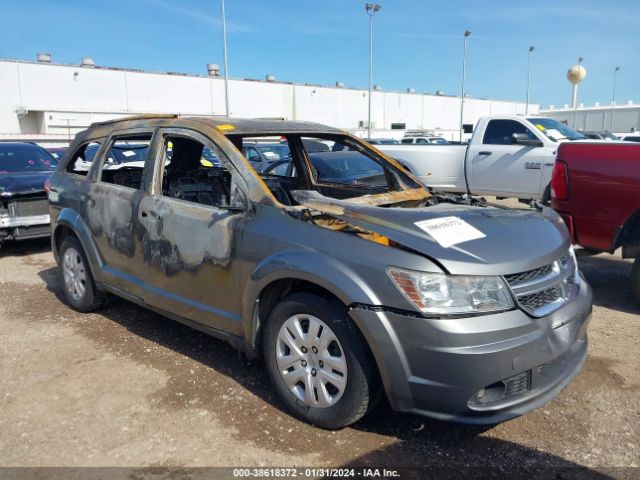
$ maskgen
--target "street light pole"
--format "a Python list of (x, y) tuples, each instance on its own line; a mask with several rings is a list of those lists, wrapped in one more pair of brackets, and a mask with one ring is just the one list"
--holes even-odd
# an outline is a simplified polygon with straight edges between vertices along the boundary
[(230, 112), (229, 107), (229, 100), (228, 77), (228, 68), (227, 45), (226, 20), (225, 9), (225, 0), (221, 0), (222, 23), (223, 37), (223, 46), (224, 68), (224, 78), (225, 100), (225, 116), (228, 117)]
[(369, 18), (369, 73), (368, 96), (368, 119), (367, 123), (368, 133), (368, 138), (371, 138), (371, 120), (372, 98), (372, 78), (373, 72), (372, 68), (373, 58), (373, 16), (381, 9), (381, 5), (378, 4), (366, 3), (365, 10)]
[(528, 57), (528, 68), (527, 83), (526, 100), (526, 104), (525, 115), (529, 115), (528, 114), (530, 99), (530, 92), (531, 70), (531, 63), (532, 53), (535, 49), (535, 47), (534, 46), (530, 46), (528, 52), (529, 52)]
[(466, 68), (467, 44), (467, 40), (471, 33), (471, 32), (465, 29), (464, 36), (464, 49), (463, 54), (462, 77), (461, 97), (460, 114), (460, 134), (459, 139), (462, 143), (463, 133), (463, 122), (464, 102), (465, 90)]
[(613, 82), (612, 97), (611, 109), (610, 124), (609, 132), (613, 133), (613, 120), (615, 108), (615, 101), (616, 85), (616, 81), (617, 73), (620, 69), (619, 65), (614, 70)]

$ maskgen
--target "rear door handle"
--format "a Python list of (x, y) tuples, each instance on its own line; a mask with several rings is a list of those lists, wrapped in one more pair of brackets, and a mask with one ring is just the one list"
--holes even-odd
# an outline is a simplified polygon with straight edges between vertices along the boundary
[(479, 155), (484, 156), (492, 155), (492, 152), (490, 151), (481, 151), (477, 154)]

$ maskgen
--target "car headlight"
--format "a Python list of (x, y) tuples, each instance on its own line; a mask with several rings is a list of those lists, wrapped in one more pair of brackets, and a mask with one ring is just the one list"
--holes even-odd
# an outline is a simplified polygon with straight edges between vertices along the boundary
[(471, 276), (451, 275), (407, 270), (394, 267), (389, 267), (387, 271), (394, 284), (413, 305), (421, 312), (431, 314), (451, 314), (496, 312), (512, 309), (514, 305), (509, 289), (502, 278), (498, 276)]

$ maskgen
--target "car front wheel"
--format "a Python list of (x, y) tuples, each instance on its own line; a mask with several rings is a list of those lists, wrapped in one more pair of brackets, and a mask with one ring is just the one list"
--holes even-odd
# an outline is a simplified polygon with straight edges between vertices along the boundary
[(341, 428), (355, 422), (363, 417), (377, 397), (378, 383), (374, 364), (361, 336), (347, 315), (344, 308), (321, 297), (307, 293), (296, 293), (285, 298), (271, 311), (263, 337), (263, 348), (266, 366), (277, 393), (287, 406), (298, 418), (322, 428), (333, 429)]

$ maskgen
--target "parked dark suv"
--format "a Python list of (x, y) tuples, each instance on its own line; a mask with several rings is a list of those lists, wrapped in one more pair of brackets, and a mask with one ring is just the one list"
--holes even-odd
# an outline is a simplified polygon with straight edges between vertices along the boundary
[[(115, 294), (230, 342), (251, 357), (262, 355), (276, 391), (294, 415), (324, 428), (339, 428), (358, 420), (372, 407), (382, 387), (394, 409), (471, 423), (496, 423), (522, 414), (552, 399), (579, 372), (587, 353), (586, 328), (591, 310), (591, 290), (580, 274), (563, 221), (549, 208), (540, 213), (496, 208), (465, 197), (433, 195), (396, 163), (357, 138), (333, 128), (306, 122), (173, 117), (133, 118), (98, 124), (79, 134), (51, 180), (50, 199), (53, 250), (63, 280), (66, 299), (79, 312), (100, 308), (107, 293)], [(244, 139), (258, 140), (280, 137), (290, 148), (292, 164), (281, 174), (257, 173), (241, 153)], [(143, 164), (113, 170), (105, 167), (108, 151), (128, 145), (148, 145)], [(309, 154), (304, 144), (312, 142), (349, 147)], [(205, 147), (213, 151), (221, 166), (205, 166), (200, 161)], [(80, 168), (88, 149), (98, 146), (89, 170)], [(322, 157), (322, 169), (309, 160), (314, 154)]]

